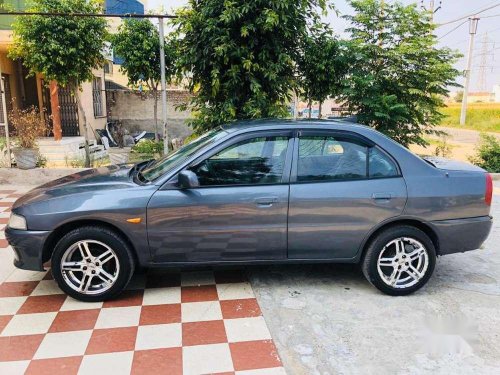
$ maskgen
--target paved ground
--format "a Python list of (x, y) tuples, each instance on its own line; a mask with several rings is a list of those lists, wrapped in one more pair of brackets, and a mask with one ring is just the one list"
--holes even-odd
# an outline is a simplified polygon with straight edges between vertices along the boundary
[[(250, 268), (250, 280), (288, 374), (459, 374), (500, 374), (500, 223), (496, 221), (492, 233), (482, 250), (439, 258), (434, 276), (426, 287), (412, 296), (396, 298), (383, 295), (367, 283), (357, 267), (334, 265), (281, 266)], [(493, 216), (500, 217), (500, 183), (496, 182)]]
[(4, 239), (3, 231), (12, 203), (25, 188), (0, 190), (0, 309), (0, 375), (29, 374), (139, 374), (197, 374), (222, 373), (256, 375), (281, 375), (285, 373), (269, 331), (244, 270), (188, 271), (157, 271), (135, 276), (128, 288), (118, 299), (104, 303), (81, 303), (63, 294), (52, 278), (50, 272), (34, 272), (18, 270), (12, 266), (13, 253)]
[[(114, 373), (193, 373), (284, 374), (280, 358), (288, 374), (334, 374), (425, 373), (500, 374), (500, 259), (497, 254), (500, 249), (500, 225), (496, 221), (494, 230), (483, 250), (439, 258), (435, 274), (428, 286), (413, 296), (398, 298), (384, 296), (367, 283), (357, 267), (336, 265), (249, 267), (245, 270), (153, 273), (135, 277), (130, 289), (116, 302), (85, 306), (60, 293), (49, 274), (17, 271), (12, 267), (12, 254), (0, 230), (0, 362), (0, 374), (41, 373), (42, 367), (52, 373)], [(0, 192), (0, 228), (5, 225), (11, 204), (26, 187), (9, 185), (9, 191)], [(500, 216), (500, 182), (495, 186), (494, 216)]]

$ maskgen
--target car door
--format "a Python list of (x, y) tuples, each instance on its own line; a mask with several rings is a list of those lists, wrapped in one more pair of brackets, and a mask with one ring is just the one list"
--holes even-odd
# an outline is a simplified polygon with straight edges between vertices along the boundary
[(200, 186), (192, 189), (181, 189), (177, 186), (175, 177), (166, 186), (155, 193), (148, 206), (148, 234), (150, 247), (155, 262), (210, 262), (270, 259), (286, 259), (289, 179), (293, 139), (290, 131), (247, 134), (228, 141), (194, 162), (187, 168), (197, 175)]
[(354, 133), (347, 132), (301, 131), (295, 146), (290, 188), (288, 244), (288, 259), (347, 259), (355, 256), (363, 240), (372, 228), (382, 221), (401, 214), (404, 208), (407, 196), (406, 186), (396, 162), (378, 146)]

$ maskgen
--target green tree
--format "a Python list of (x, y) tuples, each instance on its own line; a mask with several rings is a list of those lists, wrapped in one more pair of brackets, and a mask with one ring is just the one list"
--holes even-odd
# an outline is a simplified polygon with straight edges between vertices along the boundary
[(406, 6), (398, 2), (381, 4), (380, 0), (354, 0), (349, 1), (355, 12), (353, 16), (346, 16), (352, 25), (348, 30), (351, 34), (349, 59), (351, 64), (348, 85), (342, 95), (351, 110), (357, 113), (360, 122), (373, 127), (406, 146), (413, 143), (425, 146), (424, 134), (436, 133), (434, 127), (444, 116), (438, 111), (444, 104), (443, 99), (448, 93), (448, 87), (454, 85), (458, 72), (452, 65), (459, 55), (448, 48), (437, 48), (433, 25), (428, 13), (418, 10), (415, 4)]
[[(47, 81), (55, 81), (62, 87), (70, 85), (77, 101), (84, 128), (86, 157), (85, 165), (90, 167), (89, 137), (86, 116), (80, 98), (79, 91), (82, 83), (93, 78), (92, 70), (101, 67), (104, 61), (102, 51), (106, 34), (106, 19), (97, 17), (59, 16), (53, 17), (35, 15), (29, 16), (17, 17), (13, 25), (14, 37), (14, 47), (10, 52), (11, 56), (22, 59), (24, 65), (29, 68), (30, 74), (42, 73)], [(98, 13), (103, 12), (99, 0), (33, 0), (27, 11), (32, 12), (55, 13)]]
[(231, 1), (209, 0), (203, 1), (189, 0), (188, 5), (177, 12), (179, 18), (174, 21), (178, 37), (179, 65), (185, 73), (190, 91), (195, 94), (190, 103), (194, 116), (192, 123), (196, 131), (200, 132), (237, 119), (283, 116), (287, 114), (286, 104), (296, 83), (295, 72), (295, 63), (298, 57), (300, 41), (306, 36), (309, 26), (318, 20), (318, 9), (326, 9), (326, 0), (275, 0)]
[(321, 25), (319, 29), (315, 29), (310, 35), (303, 39), (303, 43), (301, 54), (299, 58), (298, 64), (302, 93), (309, 105), (309, 117), (311, 117), (311, 109), (313, 101), (319, 101), (319, 117), (321, 118), (322, 103), (330, 96), (337, 96), (341, 91), (341, 82), (347, 72), (347, 62), (345, 59), (346, 53), (341, 53), (342, 43), (334, 37), (329, 29)]
[[(116, 54), (124, 59), (124, 61), (120, 69), (127, 74), (129, 85), (137, 87), (143, 83), (151, 92), (154, 99), (154, 112), (155, 134), (159, 134), (158, 127), (158, 100), (159, 86), (161, 77), (160, 58), (160, 46), (159, 33), (156, 27), (147, 19), (128, 19), (119, 28), (118, 33), (111, 37), (113, 47)], [(164, 42), (165, 54), (165, 59), (166, 79), (170, 83), (175, 73), (175, 49), (172, 42)]]

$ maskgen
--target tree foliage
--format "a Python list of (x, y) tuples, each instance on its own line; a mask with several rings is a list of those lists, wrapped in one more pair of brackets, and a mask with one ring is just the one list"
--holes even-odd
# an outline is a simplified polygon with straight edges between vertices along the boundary
[(417, 9), (416, 5), (405, 6), (398, 2), (381, 4), (380, 0), (353, 0), (349, 1), (355, 12), (353, 16), (346, 17), (353, 25), (347, 30), (351, 33), (350, 48), (350, 71), (347, 88), (343, 91), (342, 95), (351, 110), (357, 113), (360, 122), (374, 127), (404, 145), (413, 143), (425, 145), (424, 134), (436, 133), (433, 128), (443, 116), (438, 109), (444, 105), (443, 96), (448, 94), (448, 86), (454, 85), (458, 71), (451, 66), (459, 56), (448, 48), (437, 48), (433, 25), (428, 14)]
[(318, 101), (320, 104), (320, 117), (321, 115), (321, 104), (330, 96), (337, 96), (341, 91), (341, 83), (347, 72), (348, 65), (346, 59), (346, 54), (344, 50), (344, 43), (333, 36), (332, 31), (323, 25), (319, 25), (312, 29), (310, 34), (302, 40), (302, 48), (298, 63), (299, 72), (302, 95), (310, 106), (313, 101)]
[[(14, 47), (10, 52), (11, 56), (22, 59), (23, 63), (29, 70), (30, 74), (42, 73), (47, 82), (54, 81), (62, 86), (71, 85), (79, 108), (79, 113), (83, 123), (85, 140), (85, 166), (90, 168), (90, 157), (88, 129), (86, 121), (86, 115), (77, 91), (83, 82), (93, 79), (93, 70), (102, 66), (104, 59), (102, 52), (107, 34), (106, 28), (107, 24), (105, 18), (93, 17), (65, 16), (49, 16), (34, 15), (30, 16), (17, 17), (13, 25), (14, 37)], [(54, 13), (100, 13), (102, 9), (99, 0), (34, 0), (27, 11), (31, 12)]]
[(309, 26), (315, 23), (318, 17), (317, 10), (326, 8), (326, 0), (275, 0), (231, 1), (209, 0), (202, 1), (190, 0), (187, 6), (178, 11), (178, 18), (175, 22), (179, 43), (179, 64), (187, 76), (189, 88), (195, 94), (191, 102), (195, 117), (192, 124), (198, 132), (237, 119), (281, 116), (286, 114), (286, 103), (295, 84), (295, 63), (298, 57), (300, 40), (306, 36)]
[[(11, 56), (22, 59), (25, 66), (29, 68), (31, 74), (42, 73), (47, 81), (54, 80), (63, 86), (88, 81), (93, 77), (92, 70), (101, 67), (104, 61), (102, 56), (103, 42), (106, 36), (106, 22), (105, 18), (71, 16), (51, 17), (35, 15), (31, 16), (17, 17), (13, 25), (14, 37), (14, 46), (10, 52)], [(32, 0), (30, 7), (25, 11), (32, 12), (63, 13), (98, 13), (103, 12), (99, 0)]]
[[(160, 44), (159, 33), (156, 27), (147, 19), (128, 19), (119, 28), (118, 32), (111, 39), (115, 54), (125, 59), (120, 69), (127, 74), (129, 85), (134, 86), (145, 84), (150, 91), (151, 89), (154, 99), (154, 112), (155, 132), (158, 133), (157, 124), (157, 112), (158, 90), (161, 78), (160, 57)], [(165, 56), (165, 72), (167, 82), (170, 82), (175, 73), (175, 67), (176, 51), (172, 42), (164, 42)]]
[(493, 135), (485, 133), (482, 133), (480, 142), (476, 150), (476, 155), (469, 158), (469, 161), (483, 168), (491, 173), (500, 173), (500, 143), (497, 138)]

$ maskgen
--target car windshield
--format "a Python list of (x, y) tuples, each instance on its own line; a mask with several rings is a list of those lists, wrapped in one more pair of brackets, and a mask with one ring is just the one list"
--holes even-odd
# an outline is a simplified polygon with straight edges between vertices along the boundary
[(154, 181), (166, 172), (179, 164), (187, 158), (193, 155), (198, 151), (208, 145), (213, 143), (227, 134), (228, 133), (221, 128), (219, 128), (208, 132), (197, 138), (187, 144), (163, 157), (154, 161), (140, 172), (142, 178), (148, 181)]

